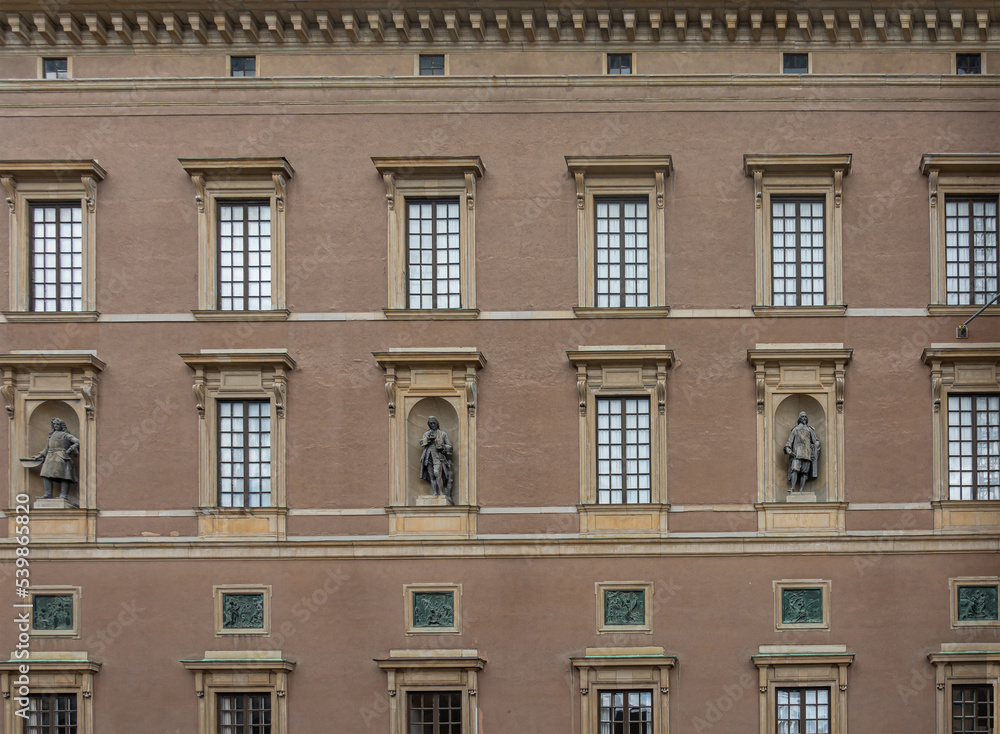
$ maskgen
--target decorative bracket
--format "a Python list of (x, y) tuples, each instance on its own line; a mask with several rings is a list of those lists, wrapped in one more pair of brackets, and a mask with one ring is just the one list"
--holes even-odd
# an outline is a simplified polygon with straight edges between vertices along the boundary
[(943, 383), (942, 378), (942, 370), (938, 367), (934, 367), (931, 372), (932, 388), (933, 412), (936, 413), (940, 413), (941, 406), (942, 388)]
[(277, 211), (282, 212), (285, 210), (285, 197), (287, 184), (285, 177), (280, 173), (274, 172), (276, 173), (272, 173), (272, 180), (275, 187), (275, 192)]
[(14, 375), (13, 370), (7, 370), (3, 371), (3, 383), (0, 387), (0, 393), (5, 401), (5, 407), (10, 420), (14, 419), (15, 408), (14, 397), (15, 393), (14, 384)]
[(93, 176), (82, 176), (81, 179), (86, 191), (86, 195), (85, 199), (87, 204), (88, 211), (93, 214), (96, 210), (97, 182)]
[(947, 687), (945, 683), (937, 683), (936, 686), (936, 690), (943, 690)]
[(477, 695), (477, 690), (474, 688), (470, 688), (468, 691), (469, 695), (473, 697)]
[(759, 692), (762, 694), (766, 694), (768, 689), (766, 685), (762, 686), (759, 686)]
[(842, 692), (846, 692), (848, 687), (846, 684), (843, 684), (839, 686), (839, 690)]
[(275, 375), (273, 390), (276, 413), (279, 418), (283, 418), (285, 414), (285, 401), (287, 394), (287, 384), (282, 373), (281, 376)]
[(388, 691), (388, 695), (391, 699), (392, 698), (396, 697), (397, 693), (398, 692), (394, 689), (389, 689)]
[(464, 175), (466, 189), (467, 205), (469, 211), (474, 211), (475, 207), (476, 181), (476, 174), (472, 171), (466, 171)]
[(82, 385), (81, 390), (85, 409), (88, 419), (94, 420), (96, 415), (97, 385), (95, 381), (89, 381)]
[(196, 401), (196, 409), (200, 417), (204, 419), (205, 415), (206, 393), (205, 376), (203, 371), (199, 369), (196, 373), (195, 382), (193, 386), (193, 390)]
[(15, 209), (16, 187), (16, 182), (13, 176), (0, 176), (0, 183), (8, 194), (6, 201), (9, 207), (11, 213), (13, 213)]
[(580, 416), (586, 416), (587, 404), (587, 374), (586, 365), (578, 365), (577, 380), (577, 385), (579, 404)]
[(574, 175), (577, 193), (577, 206), (579, 209), (583, 209), (585, 205), (585, 175), (582, 170), (578, 170), (574, 172)]
[(466, 393), (466, 400), (469, 417), (475, 417), (477, 408), (477, 382), (476, 380), (475, 367), (467, 367), (465, 387)]
[(199, 213), (205, 213), (205, 177), (200, 174), (192, 174), (191, 178), (196, 188), (195, 200)]
[(766, 372), (762, 369), (755, 370), (756, 394), (756, 399), (757, 413), (762, 415), (764, 413), (766, 389), (765, 378)]
[(661, 694), (666, 695), (669, 693), (669, 687), (664, 686), (660, 688), (660, 690)]
[(394, 365), (389, 365), (386, 369), (386, 379), (385, 390), (388, 404), (389, 416), (394, 417), (396, 413), (396, 374)]
[(835, 371), (835, 383), (834, 381), (836, 406), (838, 413), (843, 413), (844, 409), (845, 385), (845, 377), (843, 365), (838, 365)]
[(937, 206), (938, 200), (939, 170), (937, 169), (931, 169), (928, 173), (929, 185), (930, 205), (933, 209)]
[(395, 175), (390, 172), (385, 172), (382, 176), (386, 192), (387, 205), (390, 212), (394, 211), (395, 207)]
[(587, 687), (582, 687), (580, 690), (581, 695), (586, 696), (589, 692), (589, 688)]
[(834, 183), (834, 203), (836, 208), (840, 208), (842, 204), (842, 190), (844, 170), (842, 169), (836, 169), (833, 171)]
[(665, 182), (666, 172), (664, 169), (655, 171), (656, 200), (657, 208), (661, 210), (664, 208)]
[(666, 363), (662, 363), (658, 366), (656, 378), (656, 392), (658, 411), (660, 415), (665, 415), (666, 401)]
[(763, 178), (763, 171), (759, 169), (753, 171), (755, 198), (755, 206), (758, 210), (762, 208), (763, 200), (763, 188), (762, 184)]

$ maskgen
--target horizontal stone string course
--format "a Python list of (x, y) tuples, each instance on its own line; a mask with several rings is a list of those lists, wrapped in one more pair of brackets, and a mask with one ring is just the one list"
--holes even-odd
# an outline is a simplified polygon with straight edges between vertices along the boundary
[(39, 11), (24, 0), (0, 15), (0, 45), (39, 47), (217, 45), (264, 45), (276, 48), (311, 44), (368, 45), (394, 44), (436, 48), (454, 44), (550, 44), (643, 42), (658, 45), (800, 42), (810, 44), (945, 42), (980, 44), (992, 39), (1000, 17), (983, 8), (953, 9), (949, 11), (897, 9), (890, 3), (873, 9), (868, 3), (834, 9), (807, 9), (706, 7), (697, 11), (638, 7), (632, 9), (580, 8), (561, 10), (543, 7), (513, 11), (502, 9), (345, 10), (333, 12), (323, 9), (286, 10), (277, 8), (250, 11), (190, 10), (190, 4), (173, 10), (125, 12), (84, 9), (75, 12)]

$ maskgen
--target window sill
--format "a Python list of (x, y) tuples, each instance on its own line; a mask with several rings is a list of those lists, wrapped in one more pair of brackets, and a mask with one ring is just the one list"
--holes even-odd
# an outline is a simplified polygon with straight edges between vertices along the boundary
[(936, 500), (931, 503), (934, 510), (934, 524), (935, 530), (940, 531), (971, 534), (995, 534), (1000, 526), (1000, 500)]
[(387, 320), (474, 320), (479, 318), (480, 309), (406, 309), (384, 308), (383, 311)]
[(34, 312), (30, 311), (3, 311), (2, 314), (8, 322), (41, 323), (46, 322), (96, 322), (101, 314), (95, 311)]
[(608, 319), (631, 318), (666, 318), (669, 314), (670, 308), (666, 306), (658, 306), (654, 307), (613, 308), (589, 307), (573, 307), (574, 316), (580, 318), (603, 318)]
[(577, 505), (580, 521), (580, 534), (590, 536), (625, 536), (632, 537), (639, 536), (662, 537), (667, 534), (667, 520), (670, 504), (654, 502), (646, 504), (626, 504), (618, 505), (589, 503)]
[[(928, 304), (927, 309), (928, 315), (933, 316), (972, 316), (982, 308), (982, 304), (978, 305), (958, 305), (936, 304)], [(984, 315), (1000, 315), (1000, 305), (995, 305), (985, 308)]]
[(775, 317), (826, 317), (845, 316), (847, 305), (801, 306), (775, 306), (755, 305), (751, 308), (756, 316)]
[(290, 315), (290, 311), (286, 309), (276, 309), (272, 310), (250, 311), (200, 310), (191, 310), (196, 321), (226, 322), (239, 321), (287, 321)]
[(250, 540), (261, 540), (278, 541), (286, 539), (285, 524), (287, 508), (270, 506), (248, 508), (199, 507), (195, 509), (198, 514), (198, 534), (200, 538), (208, 540), (229, 540), (239, 542)]

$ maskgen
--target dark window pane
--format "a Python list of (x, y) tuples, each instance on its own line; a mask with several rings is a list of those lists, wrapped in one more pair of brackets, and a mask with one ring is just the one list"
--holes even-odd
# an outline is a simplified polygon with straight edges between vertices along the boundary
[(231, 58), (231, 76), (236, 77), (252, 77), (256, 76), (256, 56), (240, 57), (235, 56)]
[(44, 79), (63, 79), (68, 78), (68, 58), (47, 58), (43, 60)]
[(61, 694), (30, 694), (28, 705), (28, 715), (25, 721), (25, 734), (77, 734), (77, 694)]
[(408, 696), (408, 734), (462, 734), (462, 697), (460, 691), (446, 691), (444, 692), (411, 692)]
[(271, 734), (271, 693), (231, 693), (217, 695), (218, 717), (218, 734)]
[(952, 734), (992, 734), (994, 730), (994, 698), (992, 685), (952, 686)]
[(981, 54), (956, 54), (956, 71), (958, 75), (973, 74), (982, 74)]
[(826, 688), (791, 688), (776, 690), (776, 713), (777, 731), (783, 733), (830, 732), (830, 690)]
[(607, 57), (607, 73), (612, 75), (632, 74), (632, 54), (611, 54), (609, 53)]
[(648, 690), (599, 691), (599, 733), (604, 734), (653, 734), (653, 720), (652, 691)]
[(445, 59), (444, 55), (438, 55), (420, 55), (419, 60), (419, 65), (420, 75), (444, 75), (445, 65)]
[(800, 73), (808, 73), (808, 53), (783, 53), (783, 73), (789, 74)]

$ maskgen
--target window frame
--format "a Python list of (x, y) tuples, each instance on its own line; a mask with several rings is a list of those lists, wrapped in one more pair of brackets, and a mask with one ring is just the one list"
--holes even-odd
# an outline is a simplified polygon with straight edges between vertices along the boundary
[[(286, 307), (285, 278), (285, 230), (287, 185), (295, 173), (285, 158), (182, 159), (177, 159), (189, 175), (196, 190), (195, 200), (198, 210), (198, 308), (192, 311), (196, 320), (215, 321), (248, 321), (287, 320), (289, 313)], [(226, 201), (241, 202), (267, 202), (270, 207), (271, 229), (271, 308), (259, 310), (224, 310), (219, 308), (219, 253), (219, 204)]]
[[(793, 51), (788, 52), (781, 52), (780, 61), (780, 73), (783, 75), (793, 75), (808, 74), (812, 73), (812, 54), (807, 52)], [(787, 71), (786, 58), (790, 56), (805, 56), (807, 61), (805, 70), (799, 71)]]
[(195, 687), (198, 700), (198, 734), (217, 734), (219, 730), (219, 695), (248, 694), (269, 694), (271, 707), (271, 734), (288, 734), (287, 713), (288, 677), (295, 667), (295, 662), (284, 658), (280, 650), (251, 651), (247, 650), (207, 650), (203, 659), (188, 659), (179, 661), (185, 668), (195, 674)]
[[(983, 305), (948, 305), (947, 300), (946, 252), (946, 222), (945, 207), (949, 196), (959, 196), (963, 198), (997, 198), (1000, 214), (1000, 153), (980, 154), (948, 154), (926, 153), (921, 158), (919, 171), (928, 178), (929, 233), (931, 263), (931, 294), (927, 310), (929, 315), (972, 315)], [(993, 304), (983, 313), (992, 314), (1000, 313), (1000, 305)]]
[[(593, 318), (655, 318), (668, 316), (669, 308), (666, 303), (665, 282), (665, 194), (666, 182), (673, 170), (671, 155), (627, 155), (623, 156), (565, 156), (565, 160), (576, 186), (578, 267), (578, 304), (573, 310), (576, 317)], [(611, 198), (646, 199), (648, 216), (648, 307), (596, 307), (596, 199)]]
[(995, 651), (985, 651), (982, 644), (942, 643), (940, 651), (928, 654), (928, 661), (935, 667), (936, 734), (953, 734), (952, 713), (953, 689), (959, 687), (983, 685), (993, 687), (993, 733), (1000, 729), (1000, 719), (997, 715), (997, 697), (1000, 692), (1000, 655)]
[[(29, 717), (31, 712), (30, 704), (30, 700), (65, 698), (72, 701), (74, 720), (71, 734), (78, 734), (79, 728), (79, 698), (75, 693), (57, 692), (49, 692), (45, 693), (33, 693), (29, 694)], [(37, 734), (59, 734), (64, 729), (54, 721), (50, 721), (50, 725)], [(26, 718), (23, 723), (22, 733), (28, 733), (29, 722)], [(54, 712), (50, 709), (48, 714), (57, 713), (59, 711)]]
[[(179, 355), (195, 373), (194, 390), (199, 418), (199, 535), (235, 539), (254, 537), (281, 539), (285, 536), (286, 494), (286, 405), (288, 374), (297, 365), (284, 349), (270, 350), (206, 350)], [(271, 446), (271, 504), (266, 507), (222, 507), (219, 495), (219, 403), (227, 400), (252, 400), (267, 401), (270, 406)]]
[(89, 658), (86, 651), (51, 653), (51, 658), (44, 652), (32, 653), (30, 660), (0, 662), (0, 687), (6, 700), (3, 708), (6, 731), (20, 733), (24, 731), (23, 719), (16, 715), (19, 694), (17, 680), (21, 674), (30, 674), (30, 693), (37, 694), (75, 695), (77, 707), (77, 734), (95, 734), (93, 702), (94, 676), (100, 671), (102, 664)]
[(391, 649), (387, 657), (374, 660), (387, 675), (389, 734), (406, 734), (409, 730), (409, 694), (413, 692), (436, 692), (455, 691), (460, 693), (462, 702), (461, 734), (471, 734), (476, 731), (474, 722), (478, 722), (478, 674), (485, 666), (487, 662), (476, 649)]
[(931, 503), (934, 510), (935, 530), (978, 533), (994, 532), (1000, 525), (1000, 500), (951, 500), (948, 472), (948, 405), (950, 396), (991, 394), (1000, 394), (1000, 345), (988, 344), (962, 346), (946, 343), (933, 345), (924, 349), (921, 359), (930, 369), (932, 393), (932, 461), (933, 478)]
[(763, 734), (774, 734), (777, 730), (777, 690), (827, 688), (830, 693), (830, 734), (848, 734), (847, 710), (848, 670), (855, 656), (842, 645), (760, 645), (758, 653), (751, 658), (758, 670), (760, 701), (759, 731)]
[[(418, 53), (415, 58), (415, 62), (414, 75), (420, 77), (437, 77), (449, 75), (449, 55), (442, 53)], [(432, 73), (424, 74), (423, 71), (422, 61), (426, 58), (435, 58), (440, 57), (442, 61), (441, 74), (436, 74)]]
[[(756, 302), (752, 308), (756, 315), (777, 316), (838, 316), (847, 313), (843, 299), (842, 268), (842, 223), (843, 179), (850, 173), (852, 154), (786, 155), (746, 154), (744, 158), (744, 173), (753, 179), (754, 189), (756, 272)], [(773, 288), (773, 232), (772, 199), (791, 199), (820, 198), (824, 201), (825, 297), (823, 305), (775, 306)]]
[[(259, 76), (259, 57), (256, 55), (242, 55), (232, 54), (227, 57), (228, 61), (227, 69), (228, 73), (227, 76), (231, 78), (255, 78)], [(254, 75), (248, 75), (244, 73), (239, 75), (235, 74), (234, 63), (238, 60), (245, 61), (250, 58), (254, 59)]]
[[(41, 80), (64, 80), (73, 78), (72, 69), (72, 57), (41, 56), (38, 62), (38, 78)], [(45, 65), (47, 61), (66, 61), (66, 67), (65, 76), (58, 76), (50, 77), (46, 75)]]
[[(0, 184), (6, 192), (10, 215), (9, 223), (10, 259), (10, 295), (9, 310), (2, 313), (8, 321), (38, 322), (51, 321), (96, 321), (99, 316), (96, 304), (96, 222), (98, 183), (106, 179), (107, 173), (95, 160), (23, 160), (19, 161), (0, 161)], [(76, 203), (81, 209), (82, 280), (81, 311), (32, 311), (33, 301), (31, 290), (32, 254), (33, 245), (31, 213), (34, 205), (50, 205), (57, 203)]]
[[(982, 75), (986, 73), (986, 55), (980, 52), (971, 52), (965, 53), (957, 52), (953, 57), (953, 74), (964, 76), (968, 75), (971, 76)], [(959, 70), (959, 56), (964, 56), (971, 57), (975, 56), (979, 58), (979, 72), (963, 72)]]
[[(605, 55), (605, 63), (604, 68), (606, 76), (619, 76), (632, 75), (636, 74), (635, 62), (636, 60), (636, 54), (629, 52), (607, 52)], [(616, 72), (612, 72), (612, 57), (628, 57), (629, 61), (628, 72), (624, 72), (620, 71)]]
[[(577, 506), (581, 521), (581, 533), (594, 534), (639, 533), (658, 536), (666, 533), (666, 523), (668, 511), (666, 461), (667, 452), (666, 385), (667, 372), (674, 362), (674, 352), (661, 345), (637, 345), (633, 346), (581, 347), (567, 352), (568, 360), (576, 368), (579, 415), (580, 502)], [(597, 399), (639, 397), (650, 399), (650, 502), (641, 504), (598, 504), (597, 437)]]
[[(452, 157), (438, 156), (416, 156), (412, 157), (371, 157), (385, 187), (387, 204), (388, 284), (388, 306), (383, 309), (387, 319), (476, 319), (479, 313), (476, 303), (476, 234), (475, 230), (476, 184), (486, 171), (479, 156)], [(408, 307), (407, 255), (408, 199), (432, 199), (459, 198), (460, 293), (460, 308), (412, 309)]]
[(570, 658), (574, 670), (578, 672), (581, 710), (581, 734), (600, 734), (600, 694), (605, 692), (646, 691), (652, 693), (652, 734), (668, 734), (670, 671), (676, 666), (677, 657), (665, 655), (664, 648), (656, 646), (638, 647), (615, 647), (587, 648), (582, 656), (575, 656)]

